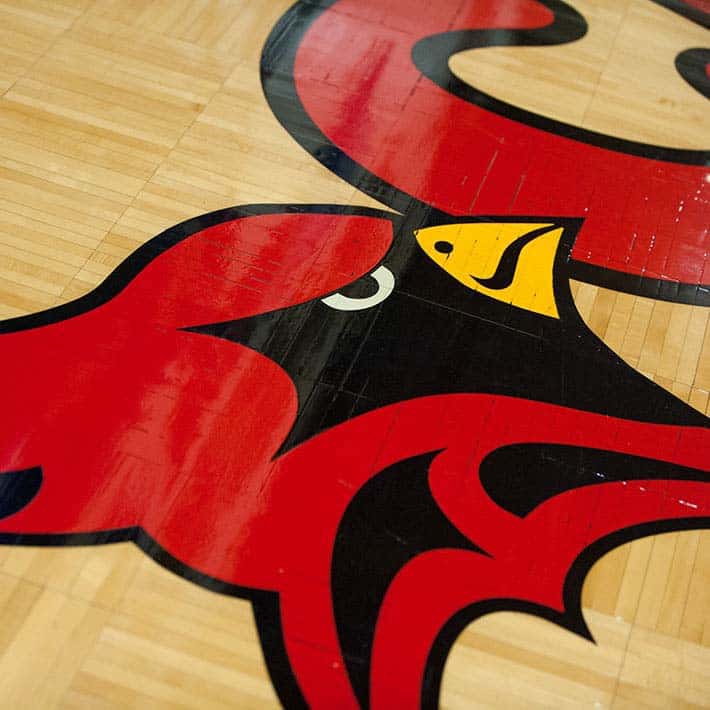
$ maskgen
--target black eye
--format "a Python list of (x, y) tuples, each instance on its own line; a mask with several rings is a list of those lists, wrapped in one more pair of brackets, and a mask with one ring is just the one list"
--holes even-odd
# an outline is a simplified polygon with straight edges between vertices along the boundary
[(453, 250), (453, 246), (450, 242), (444, 241), (437, 241), (434, 245), (434, 249), (438, 252), (444, 254), (450, 254)]

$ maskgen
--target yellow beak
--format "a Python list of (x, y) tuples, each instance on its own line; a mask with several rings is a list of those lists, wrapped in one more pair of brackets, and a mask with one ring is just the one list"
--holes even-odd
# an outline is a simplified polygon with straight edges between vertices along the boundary
[(505, 303), (550, 317), (560, 318), (555, 301), (553, 282), (553, 265), (564, 227), (551, 223), (476, 222), (452, 224), (421, 229), (414, 232), (418, 244), (433, 261), (456, 280), (475, 291)]

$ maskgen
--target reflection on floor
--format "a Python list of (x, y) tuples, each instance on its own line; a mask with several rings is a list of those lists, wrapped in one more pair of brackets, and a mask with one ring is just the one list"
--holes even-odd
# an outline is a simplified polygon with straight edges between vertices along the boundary
[[(703, 2), (507, 0), (502, 2), (309, 2), (240, 0), (232, 3), (8, 0), (0, 9), (0, 318), (15, 319), (91, 296), (52, 315), (0, 322), (0, 374), (6, 413), (0, 443), (0, 614), (0, 699), (7, 708), (260, 708), (280, 705), (410, 707), (439, 696), (440, 707), (700, 707), (710, 695), (710, 498), (708, 493), (710, 388), (705, 81), (702, 71), (708, 26)], [(571, 558), (609, 535), (588, 559), (589, 574)], [(136, 253), (149, 239), (187, 220), (194, 220)], [(214, 216), (217, 209), (267, 204)], [(564, 591), (558, 575), (575, 570)]]

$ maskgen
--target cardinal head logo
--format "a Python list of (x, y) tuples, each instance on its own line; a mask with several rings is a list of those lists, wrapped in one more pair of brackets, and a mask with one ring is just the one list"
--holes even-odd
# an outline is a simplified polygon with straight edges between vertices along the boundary
[[(461, 51), (568, 44), (586, 36), (586, 20), (573, 6), (554, 0), (521, 0), (500, 13), (496, 3), (427, 2), (407, 9), (407, 32), (380, 42), (404, 10), (396, 4), (379, 6), (381, 23), (365, 22), (358, 2), (297, 3), (275, 27), (262, 53), (262, 79), (266, 97), (283, 126), (319, 161), (390, 209), (327, 205), (252, 204), (196, 217), (155, 237), (129, 257), (93, 293), (60, 307), (0, 324), (5, 421), (0, 436), (0, 543), (80, 546), (130, 540), (163, 566), (207, 588), (252, 601), (269, 672), (285, 707), (344, 708), (435, 707), (446, 655), (463, 626), (497, 609), (529, 612), (591, 640), (581, 609), (581, 587), (591, 565), (611, 548), (644, 535), (710, 526), (710, 430), (707, 419), (626, 364), (590, 331), (577, 311), (569, 284), (574, 277), (638, 294), (703, 305), (709, 293), (687, 259), (675, 259), (669, 245), (662, 269), (650, 257), (642, 264), (633, 237), (674, 209), (668, 186), (704, 181), (706, 153), (695, 149), (659, 146), (564, 123), (494, 97), (452, 75), (450, 58)], [(705, 50), (685, 48), (677, 57), (678, 78), (706, 97)], [(358, 74), (357, 55), (367, 47), (382, 54), (381, 85)], [(688, 23), (706, 23), (706, 14), (690, 3), (666, 3)], [(659, 206), (653, 216), (638, 210), (639, 189)], [(349, 54), (338, 49), (341, 37), (349, 37)]]

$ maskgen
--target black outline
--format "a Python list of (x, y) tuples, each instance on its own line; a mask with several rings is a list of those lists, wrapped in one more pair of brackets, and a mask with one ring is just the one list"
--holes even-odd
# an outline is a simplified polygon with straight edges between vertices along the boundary
[(197, 216), (169, 228), (140, 246), (123, 261), (95, 288), (87, 294), (64, 304), (24, 316), (0, 320), (0, 335), (45, 326), (74, 317), (103, 305), (117, 295), (154, 259), (165, 251), (193, 234), (221, 223), (247, 217), (274, 214), (313, 214), (354, 215), (395, 218), (399, 216), (378, 209), (329, 203), (294, 204), (284, 203), (256, 203), (231, 207)]
[[(261, 83), (265, 98), (275, 117), (296, 142), (325, 167), (367, 195), (383, 203), (392, 209), (417, 221), (425, 222), (427, 214), (445, 214), (419, 200), (367, 170), (330, 141), (307, 113), (296, 90), (293, 74), (296, 53), (307, 30), (337, 0), (298, 0), (278, 21), (267, 38), (262, 51), (260, 67)], [(652, 277), (640, 276), (591, 264), (570, 258), (570, 277), (623, 292), (673, 302), (710, 307), (710, 284), (685, 284)], [(569, 7), (556, 0), (536, 0), (547, 6), (554, 5)], [(508, 31), (507, 35), (510, 39), (516, 35), (516, 31)], [(500, 31), (492, 31), (493, 35), (501, 38)]]
[(308, 705), (301, 691), (289, 661), (283, 634), (278, 593), (263, 592), (257, 596), (252, 597), (251, 601), (264, 661), (270, 678), (279, 699), (284, 706), (290, 710), (308, 710)]
[(545, 27), (532, 30), (461, 30), (433, 35), (420, 40), (412, 49), (412, 58), (415, 65), (427, 78), (443, 89), (470, 103), (502, 116), (544, 131), (605, 149), (660, 161), (702, 166), (710, 165), (710, 152), (706, 150), (692, 150), (664, 147), (615, 137), (562, 122), (521, 108), (498, 99), (461, 80), (449, 68), (449, 60), (453, 55), (466, 50), (481, 49), (496, 46), (550, 46), (570, 43), (581, 39), (587, 32), (587, 24), (583, 16), (570, 5), (560, 0), (535, 0), (550, 10), (554, 16), (553, 22)]
[(331, 142), (306, 112), (296, 89), (293, 74), (295, 55), (307, 30), (314, 21), (337, 0), (324, 0), (316, 5), (306, 0), (298, 0), (278, 21), (268, 36), (263, 48), (260, 65), (260, 78), (265, 98), (274, 116), (294, 140), (322, 165), (364, 193), (402, 214), (413, 211), (425, 213), (434, 209), (368, 171)]
[(440, 631), (429, 653), (421, 695), (421, 710), (438, 710), (438, 702), (445, 664), (452, 646), (465, 627), (477, 619), (487, 614), (500, 611), (513, 611), (526, 613), (542, 618), (570, 631), (592, 642), (594, 639), (583, 616), (581, 604), (581, 594), (584, 581), (589, 571), (598, 560), (612, 550), (622, 545), (644, 537), (669, 532), (704, 529), (710, 527), (710, 517), (700, 517), (655, 521), (625, 528), (598, 540), (581, 553), (570, 568), (566, 577), (563, 597), (564, 601), (564, 612), (560, 613), (550, 608), (513, 599), (498, 599), (472, 605), (455, 614)]
[(570, 269), (569, 276), (574, 279), (616, 291), (653, 299), (704, 307), (710, 307), (710, 284), (693, 284), (654, 278), (639, 276), (628, 273), (605, 268), (588, 262), (570, 259), (569, 264)]
[(707, 29), (710, 29), (710, 15), (699, 8), (690, 5), (682, 0), (650, 0), (658, 5), (667, 9)]

